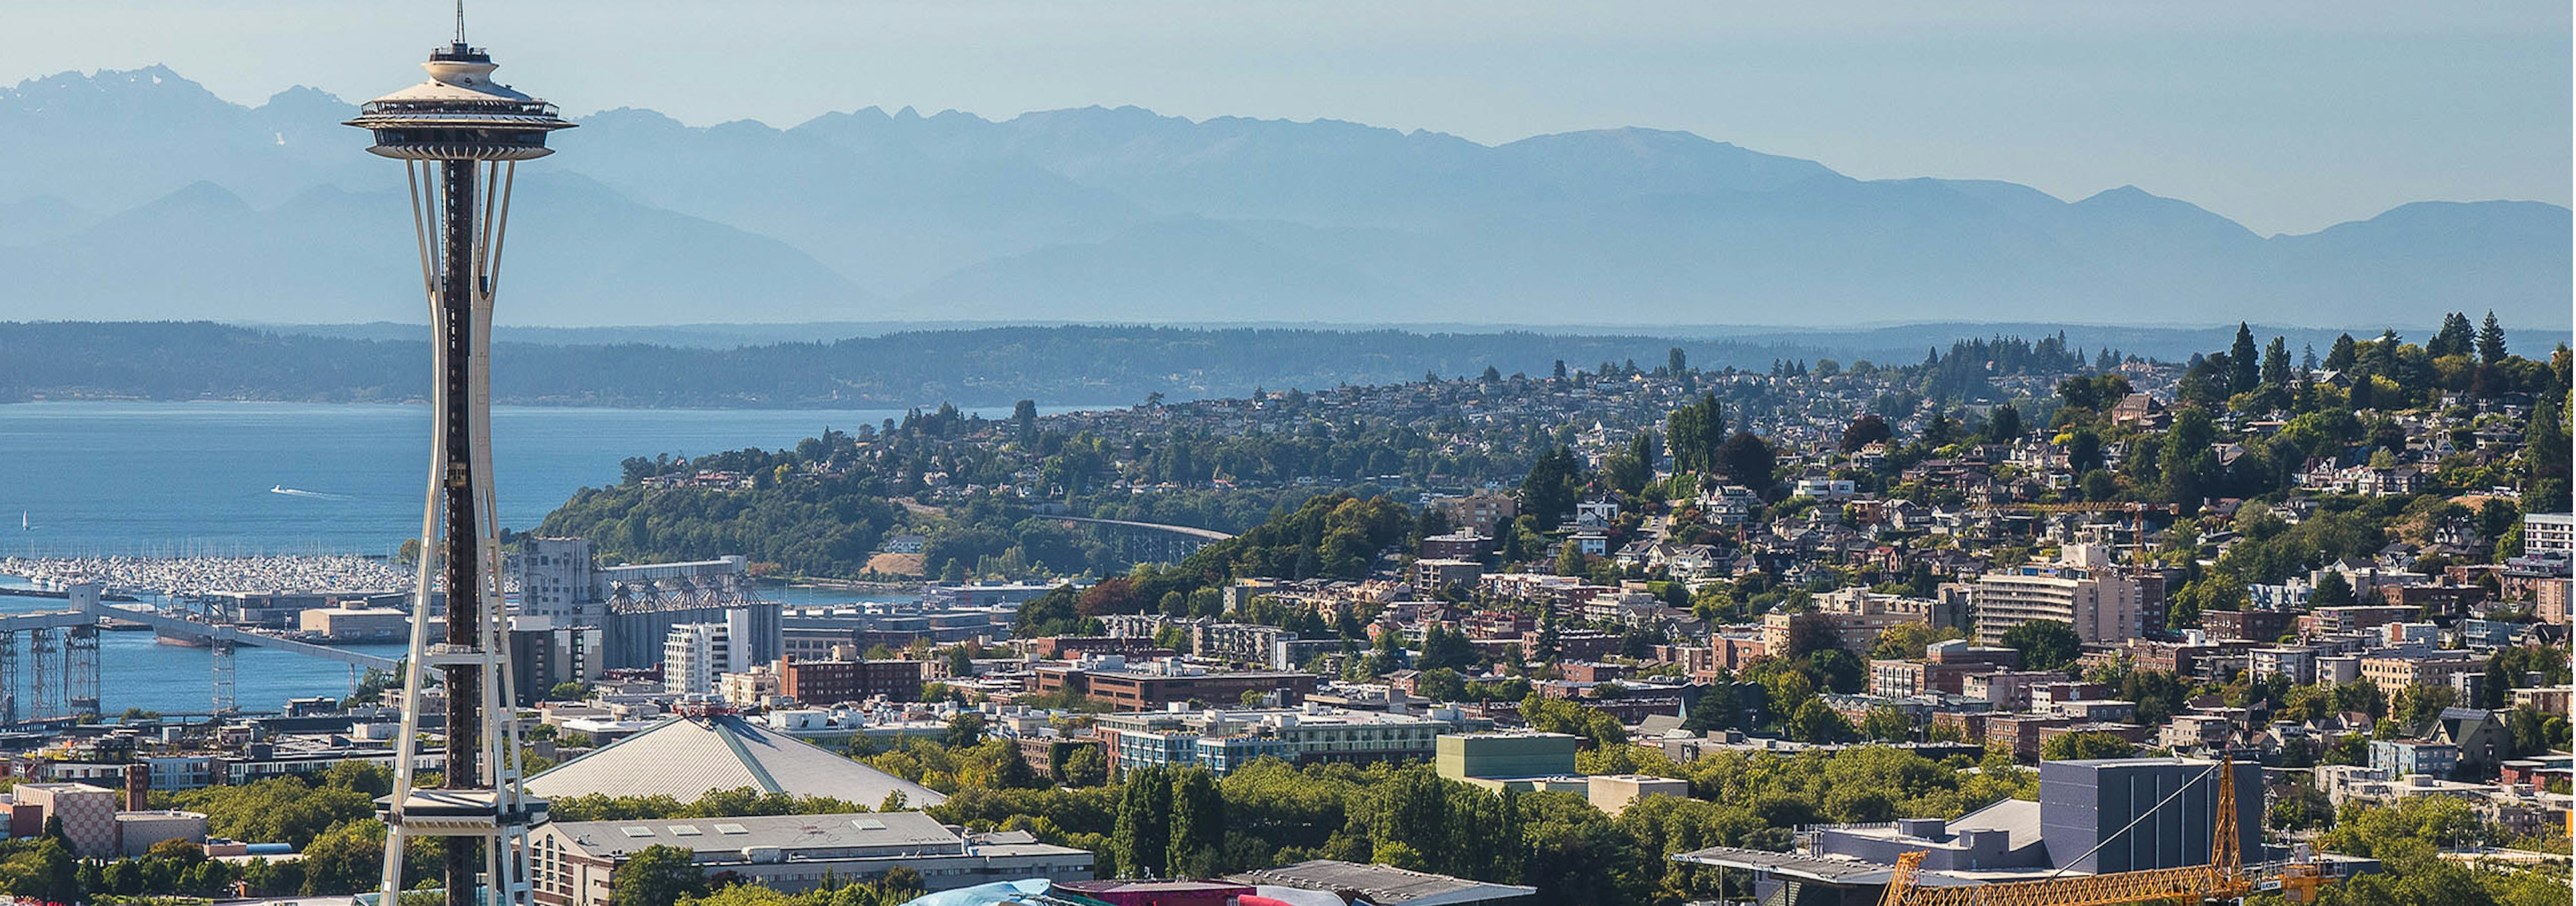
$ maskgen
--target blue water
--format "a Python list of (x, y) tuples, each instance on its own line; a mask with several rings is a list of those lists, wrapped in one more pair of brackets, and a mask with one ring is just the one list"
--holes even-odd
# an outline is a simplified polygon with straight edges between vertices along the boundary
[[(416, 405), (49, 402), (0, 406), (0, 553), (35, 556), (127, 554), (389, 553), (418, 530), (429, 439), (429, 409)], [(502, 407), (493, 416), (496, 499), (504, 526), (528, 530), (577, 489), (616, 482), (624, 457), (662, 453), (690, 455), (747, 447), (782, 448), (830, 427), (845, 429), (902, 416), (902, 411), (639, 410)], [(111, 632), (102, 639), (102, 709), (114, 714), (130, 707), (169, 712), (205, 711), (210, 701), (211, 657), (206, 649), (157, 644), (151, 633)], [(347, 694), (352, 679), (345, 665), (248, 647), (237, 654), (236, 699), (245, 709), (275, 710), (291, 697)], [(773, 593), (793, 604), (856, 600), (869, 596), (799, 589)], [(54, 609), (59, 601), (0, 596), (0, 612)], [(400, 646), (353, 646), (362, 650), (397, 652)]]
[[(48, 403), (0, 405), (0, 552), (21, 555), (149, 554), (388, 553), (418, 531), (428, 457), (430, 414), (426, 406), (259, 403)], [(493, 414), (495, 493), (503, 526), (526, 531), (579, 488), (616, 482), (625, 457), (666, 453), (693, 455), (747, 447), (781, 448), (822, 431), (901, 417), (902, 411), (648, 410), (499, 407)], [(21, 514), (33, 530), (17, 531)]]

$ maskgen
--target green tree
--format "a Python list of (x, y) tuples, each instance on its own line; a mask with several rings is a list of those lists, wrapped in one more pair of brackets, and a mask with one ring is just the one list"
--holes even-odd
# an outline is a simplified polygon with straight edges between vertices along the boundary
[(1567, 540), (1561, 544), (1555, 568), (1555, 574), (1563, 576), (1582, 576), (1587, 574), (1587, 557), (1580, 549), (1579, 543), (1573, 540)]
[(1605, 713), (1589, 709), (1569, 700), (1548, 697), (1533, 693), (1522, 701), (1521, 715), (1533, 730), (1570, 734), (1583, 737), (1586, 749), (1626, 742), (1625, 731), (1619, 720)]
[(2425, 352), (2431, 358), (2470, 354), (2474, 351), (2476, 338), (2474, 329), (2464, 313), (2453, 312), (2446, 314), (2440, 327), (2426, 343)]
[(1059, 769), (1059, 782), (1071, 787), (1086, 787), (1097, 786), (1106, 782), (1108, 774), (1108, 763), (1100, 747), (1096, 745), (1082, 745), (1068, 753)]
[(2280, 388), (2289, 385), (2292, 367), (2286, 345), (2285, 337), (2275, 336), (2265, 348), (2261, 366), (2261, 384), (2267, 387)]
[(2068, 433), (2067, 452), (2070, 465), (2079, 475), (2101, 468), (2104, 461), (2101, 436), (2091, 428), (2079, 428)]
[(1226, 827), (1224, 800), (1211, 773), (1206, 768), (1192, 767), (1176, 772), (1171, 779), (1171, 816), (1165, 863), (1174, 877), (1207, 877), (1216, 873), (1216, 864)]
[(1171, 828), (1171, 771), (1158, 765), (1131, 770), (1126, 775), (1121, 799), (1115, 814), (1115, 824), (1109, 854), (1122, 878), (1167, 874)]
[(1841, 449), (1847, 453), (1855, 453), (1872, 443), (1890, 441), (1893, 437), (1893, 431), (1884, 417), (1876, 413), (1867, 413), (1855, 419), (1844, 431), (1841, 438)]
[(1435, 624), (1424, 632), (1421, 652), (1414, 665), (1418, 669), (1425, 671), (1471, 666), (1478, 657), (1472, 641), (1461, 631), (1450, 630)]
[(971, 748), (981, 743), (986, 729), (986, 722), (979, 712), (963, 711), (951, 718), (940, 738), (941, 744), (953, 749)]
[(2336, 371), (2348, 371), (2356, 365), (2358, 360), (2358, 344), (2350, 334), (2340, 334), (2330, 347), (2329, 353), (2324, 363), (2326, 369)]
[(1911, 741), (1915, 727), (1913, 720), (1903, 712), (1891, 706), (1880, 705), (1871, 707), (1864, 713), (1862, 721), (1856, 729), (1860, 736), (1873, 740), (1891, 742)]
[(1536, 517), (1540, 531), (1552, 530), (1573, 512), (1583, 482), (1581, 462), (1569, 448), (1558, 446), (1544, 453), (1536, 460), (1520, 488), (1519, 500), (1524, 513)]
[(674, 906), (684, 899), (704, 896), (708, 891), (707, 879), (703, 871), (695, 864), (692, 849), (655, 843), (634, 853), (613, 875), (610, 901), (616, 906)]
[(2137, 746), (2113, 734), (2097, 732), (2077, 732), (2057, 735), (2044, 742), (2042, 748), (2042, 758), (2050, 761), (2126, 758), (2135, 752)]
[(2227, 356), (2228, 366), (2229, 395), (2251, 391), (2257, 387), (2260, 381), (2258, 351), (2248, 324), (2241, 322)]
[(1717, 451), (1727, 438), (1721, 404), (1713, 393), (1703, 395), (1698, 402), (1678, 407), (1667, 418), (1665, 432), (1672, 459), (1673, 470), (1677, 473), (1715, 472), (1720, 469)]
[(1771, 446), (1760, 438), (1746, 431), (1738, 431), (1727, 439), (1716, 453), (1723, 471), (1730, 480), (1760, 493), (1768, 493), (1772, 487), (1777, 458)]
[(2026, 432), (2018, 408), (2006, 403), (1995, 407), (1989, 415), (1985, 432), (1988, 443), (2008, 444), (2017, 440)]
[(2491, 366), (2499, 364), (2506, 358), (2507, 350), (2505, 333), (2494, 313), (2491, 309), (2486, 315), (2477, 336), (2476, 347), (2481, 364)]
[(2351, 606), (2355, 601), (2353, 589), (2340, 571), (2328, 570), (2314, 583), (2309, 596), (2310, 608), (2321, 607)]
[(2021, 651), (2026, 669), (2037, 670), (2059, 670), (2072, 663), (2080, 653), (2081, 639), (2069, 625), (2049, 620), (2032, 620), (2007, 629), (2001, 638), (2002, 645)]
[(1857, 735), (1848, 721), (1819, 700), (1811, 698), (1796, 708), (1782, 728), (1790, 738), (1797, 741), (1821, 744), (1850, 742)]
[[(371, 820), (351, 820), (332, 827), (306, 846), (299, 861), (303, 875), (300, 893), (307, 895), (333, 895), (357, 893), (374, 887), (380, 882), (385, 846), (385, 832), (382, 824)], [(407, 860), (407, 868), (420, 868), (419, 860)], [(426, 853), (431, 848), (425, 845), (420, 850)]]
[(79, 862), (62, 843), (51, 838), (40, 838), (33, 843), (19, 848), (0, 863), (0, 884), (10, 895), (54, 903), (74, 903), (81, 899), (83, 891), (79, 876)]

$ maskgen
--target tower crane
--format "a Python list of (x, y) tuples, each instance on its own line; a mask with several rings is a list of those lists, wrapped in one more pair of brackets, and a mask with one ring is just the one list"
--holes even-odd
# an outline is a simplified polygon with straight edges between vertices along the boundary
[[(2151, 901), (2196, 902), (2237, 899), (2274, 884), (2292, 902), (2313, 902), (2324, 877), (2314, 861), (2294, 861), (2249, 871), (2243, 863), (2236, 811), (2232, 755), (2226, 757), (2213, 769), (2219, 776), (2211, 856), (2208, 865), (2120, 872), (1979, 885), (1927, 887), (1918, 885), (1924, 854), (1920, 849), (1901, 854), (1879, 906), (2100, 906)], [(2104, 845), (2146, 818), (2144, 814), (2105, 840)]]

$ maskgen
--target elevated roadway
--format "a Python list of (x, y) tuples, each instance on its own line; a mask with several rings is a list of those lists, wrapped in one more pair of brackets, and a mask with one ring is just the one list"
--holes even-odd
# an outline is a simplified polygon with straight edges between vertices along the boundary
[(83, 601), (79, 610), (0, 616), (0, 632), (86, 625), (109, 619), (146, 626), (163, 635), (267, 648), (349, 664), (358, 667), (391, 671), (401, 662), (395, 659), (287, 638), (275, 634), (226, 625), (207, 624), (151, 612)]
[(1184, 536), (1213, 543), (1232, 539), (1235, 535), (1202, 528), (1145, 522), (1065, 516), (1053, 516), (1048, 518), (1068, 522), (1104, 525), (1137, 530), (1162, 532)]

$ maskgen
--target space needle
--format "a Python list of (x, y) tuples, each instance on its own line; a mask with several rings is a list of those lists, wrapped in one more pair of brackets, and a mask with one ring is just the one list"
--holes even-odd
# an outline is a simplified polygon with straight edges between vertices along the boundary
[[(489, 356), (494, 294), (505, 239), (516, 163), (548, 155), (547, 134), (572, 126), (547, 102), (492, 81), (493, 58), (466, 42), (460, 1), (454, 42), (429, 54), (428, 81), (367, 102), (349, 125), (372, 131), (371, 153), (404, 162), (433, 337), (432, 452), (421, 535), (394, 789), (377, 807), (388, 827), (380, 903), (391, 906), (404, 888), (404, 849), (411, 838), (436, 839), (444, 857), (444, 902), (450, 906), (530, 904), (528, 831), (547, 819), (546, 803), (523, 792), (491, 473)], [(438, 670), (444, 689), (444, 765), (436, 788), (416, 787), (422, 695), (428, 670)], [(431, 639), (434, 595), (443, 577), (444, 632)]]

